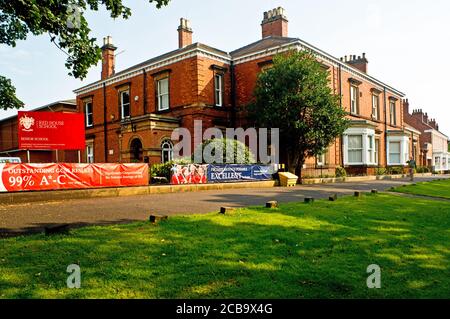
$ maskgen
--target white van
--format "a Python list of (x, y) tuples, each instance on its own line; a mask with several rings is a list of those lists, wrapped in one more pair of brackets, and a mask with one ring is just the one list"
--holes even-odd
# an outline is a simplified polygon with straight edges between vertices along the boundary
[(14, 164), (18, 164), (22, 163), (22, 162), (21, 158), (17, 157), (0, 157), (0, 163), (7, 163)]

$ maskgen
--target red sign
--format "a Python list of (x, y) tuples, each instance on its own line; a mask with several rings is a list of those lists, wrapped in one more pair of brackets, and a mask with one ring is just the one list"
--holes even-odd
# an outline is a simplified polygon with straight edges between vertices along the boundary
[(19, 148), (26, 150), (81, 150), (85, 148), (85, 126), (83, 114), (75, 113), (49, 112), (18, 112), (18, 126)]
[(149, 184), (149, 170), (147, 164), (0, 164), (0, 192), (35, 191), (47, 190), (78, 189), (110, 187), (139, 186), (145, 186)]

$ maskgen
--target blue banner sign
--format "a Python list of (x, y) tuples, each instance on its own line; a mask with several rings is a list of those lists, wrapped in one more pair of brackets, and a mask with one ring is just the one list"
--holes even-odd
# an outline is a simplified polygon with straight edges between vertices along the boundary
[(237, 165), (232, 164), (228, 165), (208, 165), (208, 182), (211, 183), (237, 182), (242, 181), (252, 181), (271, 180), (274, 172), (274, 167), (269, 165)]

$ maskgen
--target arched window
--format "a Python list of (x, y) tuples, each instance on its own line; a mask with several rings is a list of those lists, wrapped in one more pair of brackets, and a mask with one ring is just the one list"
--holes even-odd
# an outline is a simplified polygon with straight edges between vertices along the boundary
[(161, 145), (162, 153), (162, 163), (165, 163), (173, 160), (173, 143), (169, 140), (164, 140)]
[(143, 159), (143, 146), (141, 140), (138, 138), (136, 138), (131, 142), (130, 147), (130, 155), (131, 161), (136, 162), (141, 162)]

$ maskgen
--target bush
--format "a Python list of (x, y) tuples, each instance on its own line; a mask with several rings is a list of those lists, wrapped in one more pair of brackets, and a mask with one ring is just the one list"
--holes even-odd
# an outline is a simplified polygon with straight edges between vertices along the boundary
[[(202, 144), (197, 147), (195, 151), (193, 157), (196, 154), (202, 155), (206, 147), (208, 147), (207, 154), (210, 153), (214, 156), (217, 152), (222, 153), (222, 162), (213, 162), (207, 164), (251, 164), (256, 163), (255, 156), (251, 152), (247, 146), (241, 142), (231, 139), (224, 138), (220, 139), (213, 139), (206, 141)], [(233, 149), (233, 154), (229, 154), (232, 156), (227, 156), (227, 146), (231, 146)]]
[(423, 166), (419, 166), (416, 168), (416, 172), (419, 173), (429, 173), (431, 172), (430, 168)]
[(150, 172), (150, 177), (152, 178), (159, 177), (163, 177), (170, 181), (171, 176), (171, 172), (173, 165), (177, 164), (184, 165), (190, 164), (192, 162), (188, 159), (182, 159), (180, 160), (170, 161), (163, 164), (155, 164), (151, 167)]
[(376, 168), (375, 170), (375, 174), (378, 176), (380, 176), (388, 174), (387, 170), (388, 169), (384, 168), (380, 167), (382, 168)]
[(335, 174), (336, 177), (338, 178), (347, 177), (347, 173), (345, 169), (346, 168), (340, 167), (336, 167)]
[(386, 169), (387, 173), (387, 174), (392, 175), (399, 175), (404, 173), (404, 171), (403, 167), (390, 167)]

